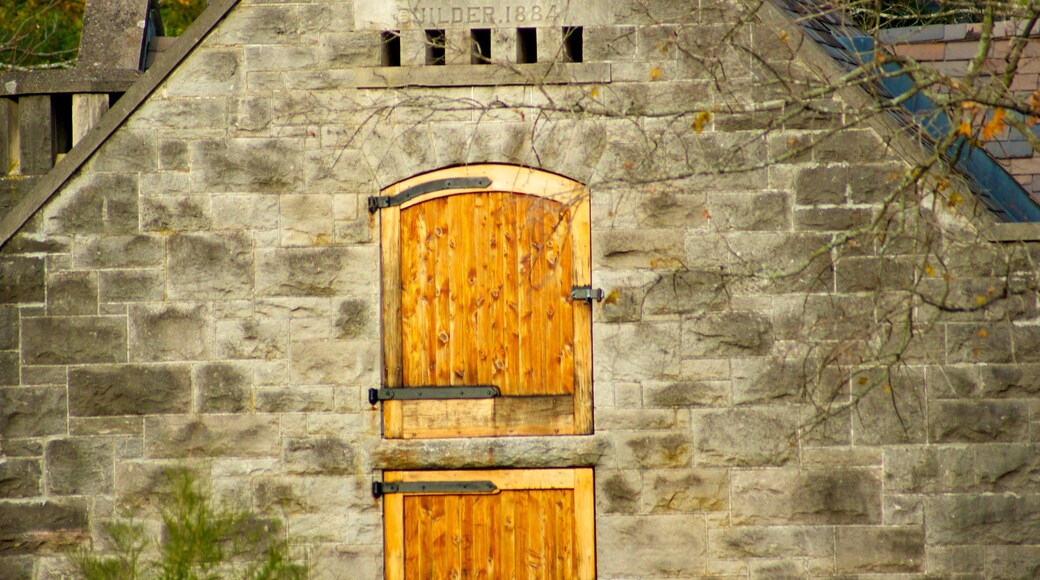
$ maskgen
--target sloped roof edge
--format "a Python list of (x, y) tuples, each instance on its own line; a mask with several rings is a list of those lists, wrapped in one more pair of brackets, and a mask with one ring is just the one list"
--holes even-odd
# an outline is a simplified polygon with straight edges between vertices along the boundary
[(48, 173), (42, 176), (37, 184), (0, 222), (0, 249), (4, 246), (24, 225), (73, 175), (170, 75), (232, 9), (240, 0), (214, 0), (184, 32), (177, 40), (126, 92), (104, 116), (98, 126), (73, 147)]

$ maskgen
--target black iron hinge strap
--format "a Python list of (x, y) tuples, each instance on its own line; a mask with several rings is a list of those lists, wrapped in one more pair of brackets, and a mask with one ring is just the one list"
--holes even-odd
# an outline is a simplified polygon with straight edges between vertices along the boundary
[(372, 495), (377, 498), (385, 494), (398, 493), (454, 494), (459, 493), (494, 493), (498, 488), (490, 481), (469, 481), (415, 482), (381, 482), (377, 481), (372, 483)]
[(491, 179), (487, 177), (458, 177), (429, 181), (413, 186), (393, 196), (374, 196), (368, 198), (368, 209), (370, 213), (374, 213), (383, 208), (400, 205), (418, 196), (431, 192), (452, 189), (486, 188), (491, 185)]
[(370, 404), (375, 405), (380, 401), (393, 400), (439, 400), (462, 399), (481, 399), (494, 398), (500, 396), (500, 392), (498, 388), (492, 385), (477, 385), (475, 386), (424, 387), (387, 388), (369, 389), (368, 397)]

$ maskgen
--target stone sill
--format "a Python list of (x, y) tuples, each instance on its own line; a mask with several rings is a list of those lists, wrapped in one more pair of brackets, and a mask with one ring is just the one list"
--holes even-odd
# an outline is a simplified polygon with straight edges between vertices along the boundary
[(569, 84), (606, 83), (611, 81), (610, 63), (534, 63), (530, 64), (507, 64), (381, 67), (361, 68), (355, 71), (356, 87), (361, 88), (388, 88), (414, 86), (434, 87)]
[(1040, 222), (1028, 222), (1024, 223), (998, 223), (993, 225), (990, 229), (987, 237), (990, 241), (997, 242), (1036, 241), (1040, 241)]
[(141, 71), (124, 69), (74, 69), (19, 71), (9, 72), (0, 77), (0, 96), (19, 96), (41, 94), (92, 93), (123, 93), (142, 76)]
[(575, 436), (493, 437), (481, 438), (381, 440), (373, 455), (373, 468), (378, 469), (441, 469), (496, 468), (571, 467), (596, 466), (611, 449), (610, 441), (604, 434)]

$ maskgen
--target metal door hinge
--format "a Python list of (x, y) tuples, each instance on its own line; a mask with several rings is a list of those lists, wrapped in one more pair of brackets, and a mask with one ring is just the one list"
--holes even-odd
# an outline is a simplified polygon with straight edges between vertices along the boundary
[(377, 481), (372, 483), (372, 493), (374, 497), (378, 498), (386, 494), (397, 493), (421, 493), (434, 494), (441, 493), (445, 494), (466, 493), (494, 493), (498, 488), (490, 481), (470, 481), (416, 482), (383, 482)]
[(426, 193), (450, 189), (487, 188), (491, 183), (491, 179), (487, 177), (459, 177), (429, 181), (413, 186), (394, 196), (374, 196), (368, 198), (368, 209), (370, 213), (374, 213), (383, 208), (399, 205)]
[(387, 388), (369, 389), (368, 398), (371, 405), (376, 405), (379, 401), (394, 400), (439, 400), (462, 399), (481, 399), (494, 398), (500, 396), (500, 392), (497, 387), (490, 385), (477, 385), (475, 386), (424, 387)]
[(571, 295), (572, 299), (584, 301), (591, 304), (592, 300), (601, 301), (604, 299), (604, 291), (600, 288), (593, 288), (589, 286), (577, 286), (572, 288)]

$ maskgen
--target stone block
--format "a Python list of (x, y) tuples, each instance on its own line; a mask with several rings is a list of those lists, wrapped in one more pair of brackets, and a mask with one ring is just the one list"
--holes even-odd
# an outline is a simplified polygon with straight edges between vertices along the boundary
[(1040, 547), (1034, 545), (1024, 546), (1012, 546), (991, 546), (987, 547), (984, 561), (987, 578), (1005, 580), (1040, 577)]
[(661, 275), (645, 289), (645, 296), (642, 301), (642, 310), (645, 315), (698, 314), (724, 303), (727, 298), (726, 281), (718, 271), (694, 270), (680, 270), (673, 273)]
[[(183, 232), (212, 229), (212, 221), (209, 196), (187, 195), (154, 195), (155, 191), (150, 191), (150, 195), (142, 197), (141, 204), (141, 229), (146, 231), (165, 232)], [(184, 183), (181, 190), (187, 189), (187, 177), (182, 177)], [(142, 182), (142, 189), (150, 185)], [(172, 184), (176, 186), (181, 184)]]
[(626, 433), (618, 435), (618, 463), (623, 468), (686, 468), (691, 467), (693, 452), (693, 446), (689, 436), (682, 433)]
[(336, 339), (351, 339), (360, 338), (371, 332), (376, 326), (375, 311), (370, 301), (355, 299), (342, 301), (338, 307), (333, 325)]
[(679, 375), (681, 366), (679, 325), (673, 322), (657, 323), (638, 323), (640, 324), (600, 325), (594, 326), (595, 376), (600, 380), (638, 380), (650, 377), (666, 380)]
[(282, 446), (282, 455), (289, 473), (303, 475), (346, 475), (355, 473), (358, 462), (358, 446), (356, 442), (340, 437), (330, 435), (315, 437), (285, 437)]
[(99, 438), (72, 438), (48, 441), (46, 449), (47, 481), (47, 492), (54, 495), (106, 495), (112, 493), (114, 446), (113, 441)]
[[(30, 497), (42, 495), (42, 471), (39, 459), (19, 458), (12, 458), (8, 456), (0, 464), (0, 497), (5, 499)], [(5, 456), (8, 455), (5, 448)]]
[[(692, 191), (684, 187), (667, 187), (662, 189), (650, 188), (650, 192), (637, 194), (630, 191), (623, 191), (617, 194), (619, 202), (614, 207), (614, 212), (621, 213), (628, 211), (634, 215), (637, 226), (654, 229), (669, 228), (695, 228), (708, 223), (709, 216), (707, 196), (701, 192)], [(635, 206), (629, 209), (629, 205)]]
[(2, 257), (0, 261), (0, 303), (7, 304), (32, 303), (42, 303), (45, 299), (45, 276), (44, 259), (36, 257)]
[(599, 470), (595, 475), (597, 512), (609, 514), (635, 514), (640, 513), (640, 501), (642, 484), (640, 472), (635, 470)]
[(278, 196), (272, 196), (260, 194), (224, 194), (211, 196), (212, 215), (214, 223), (219, 224), (224, 228), (235, 230), (252, 230), (263, 231), (277, 229), (279, 211)]
[[(812, 381), (815, 377), (807, 376), (809, 360), (788, 360), (778, 357), (754, 357), (748, 358), (733, 359), (733, 404), (755, 404), (764, 405), (787, 404), (799, 404), (807, 401), (807, 396), (812, 390)], [(827, 393), (814, 393), (814, 399), (818, 404), (825, 405), (833, 401), (836, 395), (833, 388)]]
[(814, 208), (797, 209), (794, 213), (794, 224), (795, 230), (845, 232), (869, 225), (873, 216), (870, 209), (841, 207), (829, 208), (814, 207)]
[(631, 430), (659, 430), (675, 428), (677, 421), (676, 412), (670, 409), (615, 408), (617, 409), (598, 409), (595, 416), (595, 430), (600, 431)]
[(655, 381), (643, 383), (643, 393), (644, 405), (648, 407), (715, 407), (724, 405), (729, 402), (730, 384), (726, 381), (691, 381), (659, 382)]
[(217, 299), (252, 298), (254, 285), (253, 241), (247, 234), (239, 232), (222, 232), (218, 234), (191, 234), (169, 236), (168, 243), (167, 277), (170, 299)]
[(138, 176), (132, 173), (91, 173), (87, 172), (72, 180), (62, 189), (62, 195), (52, 201), (52, 205), (44, 210), (48, 231), (55, 233), (82, 234), (123, 234), (135, 232), (138, 227)]
[(786, 464), (795, 457), (795, 442), (799, 425), (799, 412), (795, 409), (775, 408), (748, 408), (693, 411), (692, 418), (696, 465), (719, 466), (778, 466)]
[(106, 416), (102, 417), (69, 417), (69, 434), (77, 436), (113, 436), (117, 435), (132, 436), (135, 444), (139, 444), (143, 433), (143, 419), (139, 416)]
[(217, 321), (215, 331), (216, 353), (218, 357), (229, 359), (261, 359), (270, 360), (284, 358), (288, 351), (288, 325), (286, 320), (253, 319)]
[(879, 469), (845, 469), (811, 470), (770, 469), (752, 471), (732, 472), (731, 479), (732, 522), (737, 525), (789, 525), (793, 524), (860, 525), (881, 523), (881, 481)]
[(953, 547), (935, 546), (927, 546), (927, 566), (926, 570), (929, 574), (947, 577), (954, 577), (953, 574), (981, 574), (985, 571), (986, 561), (984, 553), (987, 549), (981, 546), (957, 546)]
[(906, 176), (907, 169), (904, 165), (896, 163), (887, 163), (879, 165), (874, 165), (859, 163), (852, 163), (849, 168), (849, 193), (853, 203), (880, 203), (886, 197), (892, 194)]
[(842, 527), (837, 529), (835, 547), (837, 572), (842, 573), (905, 573), (922, 571), (925, 559), (925, 540), (923, 527), (918, 526), (899, 527)]
[(905, 495), (890, 493), (886, 493), (883, 499), (883, 524), (888, 525), (924, 525), (924, 496), (918, 495)]
[(925, 500), (925, 519), (928, 523), (926, 537), (928, 545), (971, 545), (1026, 544), (1033, 543), (1040, 533), (1040, 496), (1033, 494), (988, 494), (984, 495), (962, 494), (929, 496)]
[(124, 127), (107, 138), (101, 146), (99, 154), (93, 158), (94, 168), (97, 172), (131, 174), (153, 172), (158, 169), (158, 147), (156, 133), (151, 130), (143, 130), (139, 131)]
[(794, 178), (794, 184), (795, 204), (800, 205), (832, 205), (845, 203), (848, 180), (848, 170), (843, 166), (814, 166), (801, 169)]
[[(343, 411), (336, 406), (334, 389), (330, 387), (277, 387), (275, 388), (258, 388), (255, 392), (255, 408), (257, 412), (266, 413), (312, 413), (329, 412), (335, 410)], [(349, 410), (357, 410), (356, 406)]]
[(40, 502), (0, 502), (0, 513), (5, 514), (0, 520), (0, 554), (5, 555), (51, 553), (72, 548), (84, 544), (89, 538), (87, 508), (85, 502), (80, 500), (51, 500)]
[(123, 362), (127, 356), (126, 318), (117, 316), (100, 317), (66, 317), (24, 318), (22, 322), (22, 363), (43, 365)]
[(143, 270), (116, 270), (102, 271), (98, 273), (99, 298), (102, 303), (148, 302), (160, 301), (165, 295), (165, 281), (163, 270)]
[(344, 570), (350, 570), (352, 578), (359, 580), (379, 580), (384, 578), (383, 567), (383, 550), (381, 545), (353, 545), (324, 543), (317, 545), (313, 553), (315, 564), (313, 572), (314, 576), (319, 579), (334, 579), (340, 576)]
[[(189, 167), (188, 141), (181, 139), (161, 139), (159, 143), (159, 167), (160, 171), (187, 171)], [(185, 102), (186, 105), (190, 104), (193, 111), (197, 106), (197, 102), (194, 100)], [(163, 114), (166, 114), (166, 106), (156, 108), (163, 110)], [(168, 105), (170, 101), (166, 101), (162, 105)], [(211, 122), (211, 119), (206, 119), (207, 124)], [(138, 111), (140, 112), (144, 107)]]
[(930, 411), (929, 432), (932, 441), (951, 443), (982, 443), (1020, 441), (1027, 441), (1029, 437), (1028, 407), (1023, 403), (1012, 401), (952, 401), (944, 400), (933, 402)]
[(642, 516), (612, 515), (598, 518), (597, 566), (599, 574), (604, 577), (698, 576), (706, 572), (705, 557), (707, 539), (703, 517), (692, 515), (672, 515)]
[(0, 388), (0, 432), (6, 438), (41, 437), (64, 434), (67, 429), (67, 401), (65, 387), (13, 387), (11, 388)]
[(1033, 492), (1040, 491), (1040, 449), (1034, 444), (1009, 444), (1007, 445), (987, 445), (984, 452), (976, 453), (975, 467), (980, 491), (1024, 491)]
[(52, 316), (71, 315), (96, 315), (98, 310), (98, 279), (90, 272), (59, 272), (50, 276), (47, 286), (47, 313)]
[(1014, 355), (1012, 351), (1010, 330), (1005, 322), (991, 324), (946, 324), (946, 335), (947, 362), (952, 364), (963, 363), (1010, 363), (1014, 361)]
[(0, 305), (0, 350), (13, 350), (18, 349), (19, 345), (20, 325), (20, 316), (19, 311), (16, 306)]
[(683, 347), (682, 351), (684, 356), (695, 357), (751, 356), (768, 354), (773, 346), (773, 327), (768, 317), (757, 312), (741, 311), (729, 311), (725, 312), (710, 312), (698, 317), (685, 319), (682, 326)]
[(341, 341), (310, 341), (290, 344), (290, 370), (292, 383), (298, 385), (339, 384), (369, 384), (365, 381), (378, 380), (375, 375), (379, 364), (378, 345), (376, 341), (345, 340)]
[(134, 361), (158, 361), (201, 360), (207, 358), (209, 354), (211, 336), (207, 306), (194, 305), (162, 304), (154, 306), (143, 306), (131, 305), (130, 310), (130, 358)]
[(252, 377), (250, 368), (245, 363), (235, 363), (220, 362), (197, 365), (193, 368), (193, 379), (196, 395), (195, 410), (200, 413), (240, 413), (250, 409)]
[(189, 412), (191, 408), (191, 386), (190, 369), (189, 365), (159, 364), (155, 365), (108, 365), (72, 368), (69, 372), (69, 412), (71, 416), (86, 417), (96, 417), (126, 415), (145, 415)]
[(257, 507), (262, 513), (309, 514), (325, 513), (333, 509), (355, 512), (377, 509), (378, 503), (372, 501), (369, 477), (319, 476), (300, 476), (290, 478), (263, 477), (254, 479), (253, 493)]
[(708, 528), (708, 555), (713, 558), (733, 559), (794, 557), (807, 558), (832, 558), (834, 549), (833, 532), (828, 529), (816, 527), (786, 526), (735, 526), (720, 528)]
[(676, 269), (684, 260), (684, 235), (682, 230), (672, 229), (613, 229), (593, 231), (593, 268), (619, 269), (638, 268), (647, 269), (651, 268)]
[(279, 430), (279, 419), (275, 416), (248, 415), (244, 416), (203, 416), (193, 417), (150, 417), (145, 419), (145, 456), (152, 458), (167, 458), (174, 459), (214, 457), (277, 457), (280, 451)]
[(710, 213), (712, 221), (719, 232), (730, 231), (783, 231), (791, 227), (788, 197), (785, 193), (775, 192), (763, 192), (761, 193), (715, 193), (710, 196)]
[(42, 457), (43, 453), (43, 447), (42, 442), (36, 440), (20, 439), (18, 440), (6, 439), (0, 449), (5, 456), (9, 458), (18, 457)]
[(973, 449), (962, 447), (944, 447), (905, 447), (889, 448), (885, 450), (885, 468), (884, 477), (886, 492), (916, 494), (961, 493), (975, 490), (975, 453)]
[(20, 384), (20, 364), (18, 351), (13, 350), (11, 351), (0, 351), (0, 386), (15, 386)]
[(33, 572), (35, 558), (27, 556), (10, 556), (8, 557), (0, 557), (0, 577), (10, 580), (30, 580), (34, 579)]
[(643, 513), (659, 514), (678, 513), (725, 512), (729, 507), (729, 475), (724, 469), (699, 469), (697, 470), (654, 470), (644, 472), (641, 499)]
[(332, 244), (334, 235), (333, 195), (313, 195), (293, 193), (280, 196), (280, 210), (281, 246), (326, 246)]
[(162, 237), (147, 235), (114, 235), (88, 238), (85, 243), (77, 245), (74, 255), (74, 264), (80, 268), (144, 268), (161, 266), (164, 258)]
[(302, 184), (302, 145), (293, 139), (238, 138), (224, 141), (199, 140), (190, 143), (191, 187), (193, 191), (276, 194), (297, 191)]
[[(165, 91), (169, 97), (222, 97), (235, 94), (244, 84), (243, 78), (242, 51), (234, 48), (208, 48), (204, 47), (193, 52), (193, 58), (186, 60), (166, 82)], [(228, 21), (236, 23), (241, 22), (238, 18)], [(192, 167), (199, 167), (193, 160)], [(222, 25), (221, 30), (227, 28)]]
[(378, 248), (371, 246), (359, 247), (266, 249), (257, 251), (257, 294), (271, 296), (322, 296), (345, 295), (369, 299), (373, 298), (378, 279), (379, 265)]
[(925, 387), (924, 376), (917, 367), (904, 367), (890, 370), (869, 370), (852, 375), (852, 387), (857, 403), (853, 414), (856, 443), (870, 445), (912, 443), (923, 443), (926, 437), (925, 400)]

